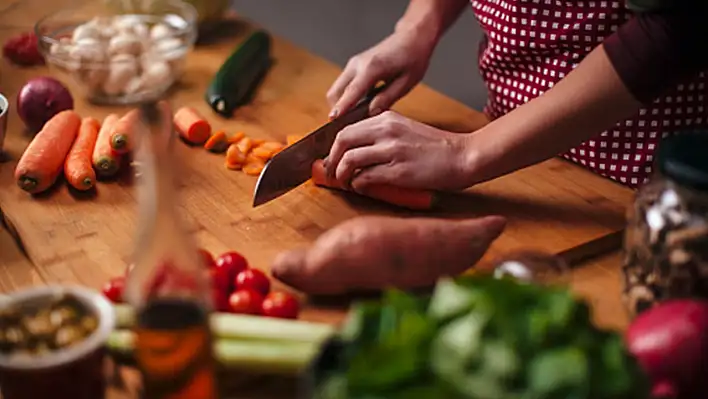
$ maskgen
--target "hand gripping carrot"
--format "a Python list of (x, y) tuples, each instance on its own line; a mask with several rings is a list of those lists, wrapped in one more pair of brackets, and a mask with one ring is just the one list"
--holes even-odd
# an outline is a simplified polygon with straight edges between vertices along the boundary
[[(435, 194), (431, 191), (404, 188), (388, 185), (373, 185), (368, 187), (365, 195), (372, 198), (398, 206), (414, 210), (428, 210), (434, 207), (435, 203)], [(350, 191), (345, 185), (332, 178), (328, 177), (324, 165), (323, 160), (316, 160), (312, 166), (312, 181), (317, 185), (341, 190)]]
[(48, 121), (29, 144), (18, 163), (15, 172), (15, 178), (19, 187), (30, 193), (39, 193), (51, 187), (61, 173), (67, 156), (77, 135), (81, 122), (81, 118), (74, 110), (67, 110), (57, 114)]
[(111, 137), (114, 128), (119, 119), (118, 115), (114, 114), (110, 114), (105, 119), (99, 131), (92, 157), (93, 166), (100, 177), (110, 177), (116, 174), (120, 168), (120, 156), (113, 149), (111, 145)]
[(77, 138), (76, 138), (64, 164), (64, 174), (67, 181), (72, 187), (82, 191), (88, 190), (94, 186), (96, 178), (92, 165), (92, 155), (101, 125), (99, 121), (91, 117), (87, 117), (82, 119)]
[(138, 109), (133, 109), (118, 120), (111, 132), (110, 143), (113, 150), (119, 154), (124, 154), (130, 152), (134, 146), (136, 125), (139, 123), (140, 113)]

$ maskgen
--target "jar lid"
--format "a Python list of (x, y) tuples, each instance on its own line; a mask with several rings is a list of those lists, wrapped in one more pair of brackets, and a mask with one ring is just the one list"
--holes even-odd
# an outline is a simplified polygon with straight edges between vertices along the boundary
[(708, 190), (708, 131), (693, 131), (670, 136), (663, 139), (660, 144), (657, 157), (657, 163), (660, 173), (680, 184), (703, 190)]

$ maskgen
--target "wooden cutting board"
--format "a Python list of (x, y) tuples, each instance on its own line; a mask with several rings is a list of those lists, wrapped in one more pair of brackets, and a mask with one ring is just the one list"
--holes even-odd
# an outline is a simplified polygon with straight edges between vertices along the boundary
[[(10, 109), (9, 134), (4, 145), (10, 160), (0, 164), (0, 208), (15, 237), (23, 246), (35, 269), (32, 273), (15, 271), (12, 278), (39, 279), (45, 282), (82, 284), (97, 287), (109, 277), (122, 273), (130, 256), (136, 225), (135, 194), (129, 177), (99, 184), (95, 193), (88, 195), (71, 194), (63, 182), (49, 193), (33, 197), (17, 188), (13, 176), (14, 168), (30, 137), (24, 131), (15, 109)], [(180, 175), (182, 214), (198, 244), (216, 253), (232, 249), (242, 252), (254, 266), (266, 269), (278, 251), (309, 244), (319, 235), (341, 221), (364, 214), (413, 215), (367, 199), (336, 193), (307, 184), (259, 208), (251, 209), (252, 192), (257, 178), (224, 168), (224, 157), (178, 143), (175, 151), (186, 167)], [(428, 215), (450, 218), (460, 218), (491, 214), (506, 215), (510, 220), (507, 230), (492, 247), (487, 258), (518, 249), (536, 249), (563, 255), (571, 259), (617, 246), (624, 223), (624, 210), (633, 195), (631, 191), (564, 161), (555, 159), (442, 199), (446, 210)], [(201, 45), (189, 57), (185, 76), (169, 97), (174, 107), (190, 104), (207, 116), (216, 130), (241, 131), (252, 137), (283, 141), (287, 134), (305, 134), (326, 122), (327, 110), (324, 94), (339, 72), (339, 68), (281, 39), (274, 40), (274, 66), (251, 104), (238, 110), (232, 120), (225, 120), (210, 111), (202, 97), (208, 82), (225, 59), (251, 28), (235, 19), (228, 27), (229, 38)], [(424, 86), (420, 86), (396, 106), (396, 110), (419, 121), (458, 132), (472, 131), (487, 123), (483, 115)], [(29, 78), (51, 73), (45, 67), (18, 69), (2, 59), (0, 74), (0, 88), (14, 106), (19, 88)], [(97, 107), (85, 102), (72, 82), (65, 81), (75, 94), (77, 111), (84, 116), (102, 118), (110, 112), (125, 112), (127, 108)], [(6, 26), (0, 32), (2, 41), (22, 30)], [(0, 258), (7, 254), (3, 243)]]

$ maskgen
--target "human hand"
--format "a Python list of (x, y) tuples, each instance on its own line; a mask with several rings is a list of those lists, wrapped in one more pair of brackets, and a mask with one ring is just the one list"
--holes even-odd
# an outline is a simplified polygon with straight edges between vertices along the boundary
[(402, 187), (424, 189), (454, 190), (467, 188), (467, 141), (468, 135), (444, 131), (412, 120), (392, 111), (387, 111), (379, 115), (348, 126), (339, 132), (326, 160), (327, 173), (342, 183), (350, 185), (355, 191), (365, 195), (367, 187), (374, 184), (385, 184)]
[(435, 45), (434, 41), (425, 37), (414, 30), (398, 30), (373, 47), (351, 58), (340, 75), (326, 94), (331, 108), (330, 117), (334, 118), (348, 111), (377, 83), (382, 80), (388, 82), (388, 87), (376, 96), (370, 104), (370, 114), (375, 115), (388, 109), (400, 98), (409, 92), (423, 77), (427, 69)]
[(274, 261), (271, 272), (274, 277), (291, 286), (306, 293), (324, 295), (339, 295), (358, 291), (377, 290), (389, 287), (405, 288), (417, 288), (432, 285), (440, 277), (460, 274), (478, 262), (491, 244), (503, 232), (506, 222), (504, 217), (494, 216), (464, 220), (451, 220), (424, 218), (412, 218), (408, 219), (376, 216), (366, 216), (348, 220), (334, 227), (319, 237), (311, 247), (282, 253)]

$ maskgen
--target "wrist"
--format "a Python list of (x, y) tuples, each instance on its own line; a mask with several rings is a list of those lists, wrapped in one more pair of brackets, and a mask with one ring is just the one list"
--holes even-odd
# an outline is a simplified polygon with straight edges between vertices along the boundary
[(480, 130), (466, 134), (462, 141), (463, 148), (458, 167), (461, 183), (466, 188), (470, 187), (488, 180), (487, 174), (490, 157), (490, 149), (485, 149), (481, 134), (484, 128)]

